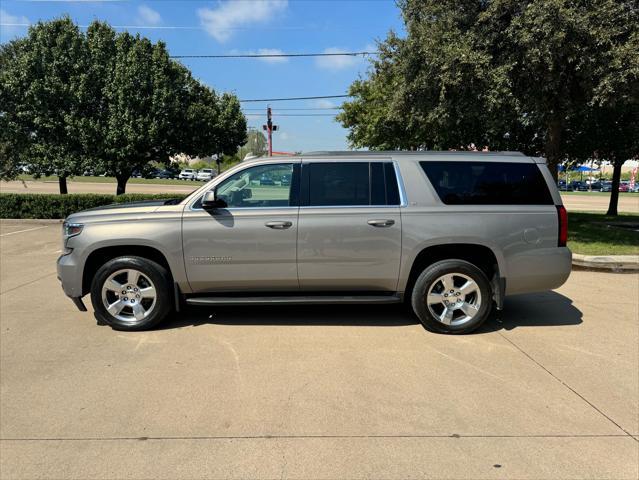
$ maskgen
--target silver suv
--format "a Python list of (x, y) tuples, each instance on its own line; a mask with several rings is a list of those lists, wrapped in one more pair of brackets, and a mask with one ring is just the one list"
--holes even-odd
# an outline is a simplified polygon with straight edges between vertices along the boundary
[(553, 179), (543, 159), (527, 157), (517, 153), (398, 152), (324, 152), (292, 158), (268, 158), (244, 162), (216, 178), (180, 202), (153, 201), (109, 206), (72, 214), (64, 222), (64, 254), (58, 259), (58, 274), (65, 292), (81, 310), (86, 310), (81, 297), (90, 293), (96, 316), (118, 330), (148, 329), (185, 305), (266, 305), (327, 303), (387, 304), (406, 301), (428, 330), (444, 333), (467, 333), (482, 324), (494, 307), (501, 310), (505, 295), (553, 289), (563, 284), (571, 272), (571, 252), (566, 248), (567, 216)]

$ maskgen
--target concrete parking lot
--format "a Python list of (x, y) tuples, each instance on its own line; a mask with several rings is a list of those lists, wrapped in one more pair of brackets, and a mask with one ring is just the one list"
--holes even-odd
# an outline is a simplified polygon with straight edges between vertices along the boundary
[(0, 224), (0, 478), (47, 478), (401, 478), (636, 479), (639, 474), (639, 275), (576, 271), (558, 291), (508, 298), (505, 312), (490, 321), (479, 333), (466, 336), (445, 336), (428, 333), (398, 306), (373, 307), (205, 308), (185, 311), (154, 332), (122, 333), (97, 325), (92, 313), (80, 313), (62, 293), (55, 274), (55, 260), (60, 250), (60, 224), (1, 220)]

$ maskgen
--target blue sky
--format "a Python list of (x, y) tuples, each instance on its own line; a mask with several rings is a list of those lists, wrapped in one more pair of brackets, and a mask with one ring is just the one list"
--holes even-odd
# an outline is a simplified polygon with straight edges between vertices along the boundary
[[(86, 25), (94, 19), (105, 20), (122, 30), (137, 31), (153, 40), (165, 40), (171, 55), (203, 55), (245, 53), (308, 53), (375, 50), (375, 40), (384, 38), (389, 29), (402, 30), (399, 12), (393, 0), (241, 0), (219, 1), (183, 0), (130, 1), (122, 0), (98, 1), (38, 0), (32, 1), (0, 0), (0, 41), (4, 42), (26, 33), (27, 28), (23, 25), (68, 14), (80, 25)], [(200, 80), (218, 91), (230, 91), (245, 99), (332, 95), (345, 94), (351, 82), (366, 71), (368, 63), (363, 59), (350, 57), (320, 57), (315, 58), (265, 59), (193, 59), (181, 60)], [(335, 110), (283, 110), (288, 109), (337, 107), (343, 99), (273, 102), (274, 121), (281, 129), (274, 134), (274, 150), (283, 151), (335, 150), (347, 148), (346, 131), (330, 116), (286, 117), (277, 114), (333, 114)], [(250, 126), (261, 128), (266, 103), (243, 103)]]

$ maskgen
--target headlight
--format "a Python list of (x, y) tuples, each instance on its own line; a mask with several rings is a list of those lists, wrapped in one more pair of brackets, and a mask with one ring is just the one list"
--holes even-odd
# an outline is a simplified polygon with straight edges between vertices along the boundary
[(81, 233), (83, 228), (83, 224), (64, 222), (63, 225), (63, 235), (65, 239), (70, 237), (75, 236)]

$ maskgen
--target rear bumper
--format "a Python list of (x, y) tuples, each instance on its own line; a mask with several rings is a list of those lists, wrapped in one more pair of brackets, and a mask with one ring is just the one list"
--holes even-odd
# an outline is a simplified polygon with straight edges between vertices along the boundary
[(506, 288), (506, 295), (535, 292), (556, 289), (565, 283), (571, 273), (572, 263), (572, 252), (566, 247), (557, 247), (532, 250), (529, 250), (522, 254), (513, 256), (507, 259), (508, 269)]

